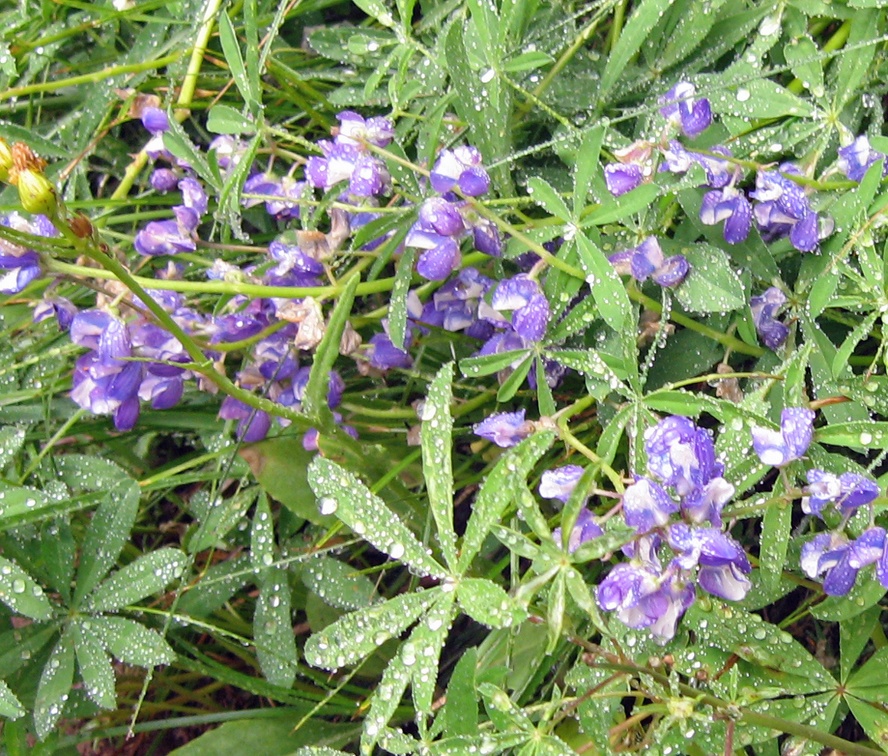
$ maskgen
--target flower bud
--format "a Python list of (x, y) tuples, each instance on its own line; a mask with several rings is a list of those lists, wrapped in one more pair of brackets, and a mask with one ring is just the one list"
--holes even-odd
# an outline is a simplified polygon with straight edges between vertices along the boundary
[(55, 188), (42, 172), (29, 168), (18, 173), (18, 188), (21, 204), (26, 211), (35, 214), (43, 214), (51, 218), (55, 215), (58, 207), (58, 202)]
[(13, 169), (13, 158), (11, 149), (7, 141), (0, 136), (0, 181), (7, 182), (9, 178), (10, 169)]

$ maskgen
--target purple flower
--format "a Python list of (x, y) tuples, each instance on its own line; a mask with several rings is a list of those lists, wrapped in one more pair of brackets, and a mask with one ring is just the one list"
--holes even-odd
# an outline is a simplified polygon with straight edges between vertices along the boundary
[(525, 409), (514, 412), (495, 413), (473, 426), (473, 430), (475, 434), (490, 441), (503, 448), (513, 447), (533, 433), (533, 422), (525, 420)]
[(743, 548), (733, 539), (716, 528), (693, 528), (682, 522), (671, 525), (668, 532), (668, 544), (678, 555), (675, 561), (683, 570), (692, 570), (698, 567), (697, 581), (704, 590), (723, 599), (737, 601), (743, 599), (752, 585), (746, 576), (752, 570)]
[(441, 151), (430, 175), (431, 186), (435, 191), (443, 194), (453, 191), (456, 186), (464, 195), (472, 197), (479, 196), (486, 193), (490, 186), (490, 179), (482, 164), (482, 155), (474, 146), (462, 145), (450, 150), (446, 149)]
[[(16, 294), (25, 289), (30, 283), (41, 275), (40, 258), (38, 253), (34, 250), (0, 239), (0, 274), (0, 294)], [(12, 213), (0, 219), (0, 225), (21, 232), (38, 236), (51, 237), (57, 236), (58, 232), (47, 217), (43, 215), (37, 215), (30, 221), (17, 213)]]
[(221, 419), (238, 421), (237, 430), (237, 438), (245, 442), (254, 442), (263, 440), (267, 436), (271, 423), (271, 419), (265, 411), (257, 410), (230, 396), (226, 396), (222, 403), (219, 413)]
[(609, 164), (605, 166), (604, 171), (605, 182), (610, 193), (615, 197), (621, 196), (636, 188), (641, 185), (644, 179), (644, 174), (641, 166), (634, 164), (618, 164)]
[(851, 516), (858, 508), (875, 500), (880, 495), (880, 488), (875, 482), (861, 475), (848, 472), (838, 476), (816, 468), (807, 471), (808, 485), (805, 490), (806, 495), (802, 500), (802, 508), (805, 513), (820, 517), (823, 509), (828, 503), (834, 503), (846, 518)]
[(666, 484), (675, 488), (679, 496), (684, 496), (722, 474), (724, 467), (716, 461), (714, 443), (709, 432), (696, 426), (690, 419), (680, 416), (669, 416), (660, 421), (656, 426), (645, 433), (645, 450), (648, 457), (648, 470)]
[(813, 438), (813, 422), (815, 414), (811, 409), (797, 407), (784, 409), (781, 414), (780, 431), (756, 427), (752, 428), (753, 445), (756, 453), (764, 464), (778, 467), (782, 467), (803, 456), (807, 450)]
[(700, 212), (700, 221), (706, 225), (715, 225), (724, 221), (723, 233), (725, 241), (733, 245), (744, 241), (748, 236), (752, 219), (752, 207), (744, 193), (730, 184), (721, 189), (710, 191), (704, 195)]
[(369, 363), (372, 367), (382, 370), (397, 369), (407, 369), (412, 366), (413, 360), (407, 352), (394, 346), (387, 333), (377, 333), (372, 336), (368, 343), (367, 358)]
[(678, 285), (686, 278), (691, 268), (683, 255), (675, 255), (665, 259), (657, 238), (652, 236), (646, 238), (638, 247), (611, 255), (609, 259), (618, 273), (623, 274), (629, 274), (639, 282), (643, 282), (652, 277), (658, 285), (666, 287), (673, 287)]
[(789, 177), (802, 175), (800, 170), (792, 164), (784, 163), (779, 167), (779, 171), (761, 171), (756, 176), (756, 190), (749, 194), (759, 203), (754, 209), (755, 218), (763, 238), (767, 241), (787, 236), (798, 251), (808, 252), (815, 250), (820, 240), (832, 233), (832, 222), (821, 218), (812, 209), (802, 188)]
[(339, 129), (334, 129), (334, 135), (337, 141), (358, 145), (368, 142), (379, 147), (386, 147), (394, 137), (394, 130), (392, 122), (388, 119), (383, 117), (373, 117), (365, 120), (362, 116), (352, 111), (342, 111), (336, 116), (340, 123)]
[(770, 349), (775, 350), (784, 344), (789, 334), (789, 328), (783, 323), (775, 319), (775, 315), (786, 302), (786, 298), (782, 291), (775, 287), (770, 287), (763, 294), (750, 298), (750, 307), (752, 312), (755, 328), (763, 344)]
[(693, 585), (686, 583), (670, 571), (663, 573), (654, 564), (622, 563), (616, 565), (597, 588), (597, 602), (604, 611), (616, 611), (620, 621), (632, 628), (647, 628), (658, 641), (664, 643), (674, 637), (678, 620), (693, 603), (695, 596)]
[(702, 133), (712, 122), (710, 102), (706, 98), (694, 99), (696, 90), (693, 84), (686, 82), (679, 82), (663, 96), (658, 100), (661, 105), (660, 112), (669, 123), (678, 126), (686, 136), (695, 137)]
[(160, 134), (169, 130), (169, 123), (167, 115), (162, 109), (155, 107), (147, 107), (142, 110), (141, 121), (145, 129), (153, 135)]
[(46, 297), (35, 305), (33, 315), (33, 320), (36, 324), (50, 317), (55, 317), (59, 327), (63, 330), (69, 330), (74, 317), (78, 312), (78, 308), (69, 300), (63, 297)]
[(528, 341), (536, 342), (541, 340), (545, 334), (549, 317), (549, 307), (548, 302), (538, 282), (522, 273), (511, 278), (502, 280), (497, 286), (491, 299), (491, 307), (497, 312), (512, 311), (509, 321), (517, 334)]
[(243, 189), (245, 194), (257, 195), (257, 197), (243, 200), (245, 206), (252, 206), (260, 202), (262, 197), (266, 197), (265, 206), (268, 214), (280, 220), (297, 219), (301, 216), (299, 203), (302, 198), (306, 186), (306, 182), (299, 182), (288, 176), (279, 179), (267, 174), (257, 174), (245, 180)]
[(583, 468), (576, 465), (567, 465), (551, 470), (547, 470), (542, 474), (539, 492), (542, 497), (556, 499), (566, 503), (583, 474)]
[(622, 498), (622, 506), (624, 518), (627, 524), (637, 530), (639, 534), (644, 534), (666, 525), (670, 521), (671, 515), (679, 511), (679, 506), (659, 484), (647, 478), (640, 478), (626, 489)]
[[(584, 508), (579, 513), (572, 529), (569, 534), (567, 547), (568, 553), (573, 553), (582, 545), (587, 542), (602, 535), (604, 531), (594, 522), (594, 514), (588, 509)], [(552, 533), (555, 542), (560, 546), (562, 543), (562, 532), (561, 528), (555, 528)]]
[(383, 163), (376, 157), (365, 153), (355, 144), (341, 141), (331, 142), (322, 139), (318, 145), (324, 153), (324, 157), (313, 156), (309, 158), (305, 170), (306, 179), (311, 186), (328, 190), (344, 181), (349, 181), (349, 193), (357, 197), (367, 197), (383, 194), (390, 186), (390, 177)]
[(150, 183), (153, 189), (162, 193), (166, 193), (178, 187), (179, 177), (177, 173), (171, 169), (167, 168), (158, 168), (153, 171), (150, 178)]
[[(885, 160), (885, 155), (873, 149), (866, 135), (861, 135), (850, 144), (838, 150), (839, 158), (837, 168), (850, 179), (857, 182), (861, 181), (869, 168), (879, 160)], [(883, 163), (883, 177), (888, 174), (888, 163)]]
[(859, 570), (868, 565), (878, 562), (877, 576), (882, 584), (888, 586), (888, 574), (884, 570), (886, 531), (880, 527), (872, 527), (865, 531), (854, 541), (849, 541), (844, 534), (832, 532), (820, 534), (803, 546), (801, 553), (801, 566), (806, 575), (813, 578), (825, 573), (823, 588), (826, 595), (845, 595), (853, 587)]
[(733, 181), (738, 172), (728, 161), (717, 156), (731, 157), (731, 153), (726, 147), (719, 145), (710, 148), (711, 155), (704, 154), (699, 152), (687, 150), (680, 142), (674, 140), (669, 142), (669, 147), (661, 151), (664, 161), (659, 170), (677, 173), (685, 173), (695, 164), (700, 165), (705, 171), (707, 178), (706, 184), (713, 189), (721, 189)]
[(474, 268), (465, 268), (460, 270), (456, 277), (439, 288), (425, 306), (420, 317), (421, 322), (440, 327), (453, 332), (463, 330), (470, 336), (487, 340), (492, 334), (492, 324), (479, 320), (478, 311), (482, 298), (491, 287), (494, 282)]

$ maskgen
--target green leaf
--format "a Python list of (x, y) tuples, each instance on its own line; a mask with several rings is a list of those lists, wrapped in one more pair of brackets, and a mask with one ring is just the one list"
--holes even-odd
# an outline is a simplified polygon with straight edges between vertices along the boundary
[(585, 131), (579, 149), (574, 167), (574, 194), (573, 201), (574, 215), (579, 216), (581, 210), (585, 205), (593, 178), (600, 169), (599, 164), (600, 151), (605, 132), (605, 128), (599, 124)]
[(783, 48), (784, 56), (793, 73), (816, 98), (824, 95), (823, 67), (820, 59), (821, 53), (810, 36), (804, 35), (789, 42)]
[(590, 225), (601, 226), (624, 220), (649, 208), (654, 202), (661, 190), (656, 184), (643, 184), (618, 198), (613, 198), (608, 195), (601, 198), (600, 206), (584, 217), (581, 224), (584, 229)]
[(880, 747), (882, 751), (888, 752), (888, 713), (880, 706), (875, 706), (866, 701), (861, 700), (853, 696), (844, 697), (852, 714), (869, 738)]
[(562, 639), (566, 608), (566, 584), (564, 572), (559, 570), (548, 586), (546, 623), (548, 640), (546, 648), (546, 654), (552, 654)]
[(522, 53), (506, 62), (503, 67), (503, 71), (511, 73), (520, 72), (536, 69), (548, 64), (554, 62), (554, 58), (546, 53), (541, 51), (535, 50)]
[(849, 592), (842, 596), (828, 596), (823, 601), (812, 608), (812, 614), (818, 619), (835, 622), (845, 621), (858, 616), (871, 607), (876, 605), (886, 594), (886, 589), (874, 577), (871, 572), (865, 571), (857, 580)]
[(527, 616), (526, 610), (511, 596), (499, 586), (489, 580), (481, 578), (464, 578), (460, 581), (457, 592), (461, 608), (476, 621), (489, 627), (496, 628), (510, 627), (523, 621)]
[(219, 35), (224, 56), (235, 84), (244, 100), (252, 109), (257, 106), (260, 101), (260, 94), (258, 89), (254, 89), (251, 79), (248, 75), (235, 30), (227, 11), (223, 10), (218, 21)]
[(54, 731), (57, 723), (61, 717), (73, 683), (74, 669), (74, 652), (70, 635), (66, 633), (62, 636), (50, 655), (43, 669), (38, 686), (34, 705), (33, 718), (37, 736), (41, 741)]
[(529, 350), (521, 349), (459, 360), (459, 367), (464, 376), (476, 378), (493, 374), (510, 367), (514, 368), (519, 366), (526, 358), (530, 354)]
[(421, 413), (421, 440), (423, 463), (423, 474), (432, 514), (435, 520), (439, 540), (446, 564), (452, 568), (456, 561), (456, 537), (453, 520), (452, 430), (453, 423), (450, 406), (452, 399), (453, 363), (447, 363), (439, 371), (429, 388)]
[(878, 37), (882, 32), (876, 16), (877, 11), (873, 9), (855, 11), (849, 19), (851, 26), (842, 54), (838, 57), (834, 80), (835, 84), (835, 94), (833, 108), (834, 112), (839, 112), (849, 103), (860, 96), (859, 87), (864, 77), (871, 70), (878, 43)]
[(566, 222), (572, 219), (573, 215), (560, 195), (546, 180), (540, 177), (530, 177), (527, 181), (527, 190), (532, 199), (552, 216)]
[(474, 503), (473, 510), (461, 546), (461, 551), (456, 571), (463, 575), (468, 568), (494, 524), (498, 524), (506, 508), (517, 499), (520, 493), (519, 483), (523, 484), (533, 466), (552, 444), (554, 435), (549, 431), (535, 434), (505, 452), (483, 483)]
[(630, 300), (623, 284), (611, 263), (600, 249), (584, 233), (577, 233), (576, 242), (581, 264), (587, 276), (586, 280), (590, 287), (600, 315), (611, 328), (618, 332), (622, 332), (632, 315)]
[(586, 350), (574, 350), (561, 349), (557, 350), (550, 350), (546, 356), (565, 366), (576, 370), (587, 377), (603, 381), (611, 391), (615, 391), (627, 397), (631, 395), (631, 391), (596, 351), (590, 349)]
[(359, 573), (355, 568), (336, 559), (319, 555), (307, 562), (301, 573), (303, 584), (330, 606), (349, 611), (361, 609), (375, 603), (376, 586), (368, 577)]
[(412, 281), (417, 249), (407, 246), (402, 253), (397, 263), (394, 283), (389, 304), (389, 335), (393, 346), (403, 351), (407, 330), (408, 313), (407, 308), (407, 299)]
[(743, 119), (758, 119), (779, 118), (788, 116), (805, 117), (812, 117), (814, 112), (812, 104), (797, 96), (770, 79), (759, 78), (761, 73), (753, 71), (751, 67), (738, 72), (749, 71), (749, 79), (739, 84), (715, 93), (709, 98), (713, 112), (725, 116), (733, 116)]
[(516, 729), (528, 735), (534, 731), (533, 723), (523, 709), (515, 704), (504, 690), (490, 682), (483, 682), (478, 685), (478, 689), (484, 701), (489, 715), (499, 729)]
[(100, 707), (109, 710), (116, 708), (116, 688), (114, 670), (100, 640), (94, 633), (89, 620), (85, 619), (72, 626), (76, 657), (87, 695)]
[[(397, 659), (409, 669), (411, 674), (414, 705), (417, 712), (428, 717), (431, 713), (438, 673), (439, 659), (453, 621), (454, 613), (454, 593), (448, 592), (439, 594), (438, 599), (414, 629), (408, 639), (401, 645)], [(383, 707), (389, 707), (392, 703), (383, 700)], [(374, 715), (374, 708), (371, 704), (370, 720)]]
[(270, 568), (274, 561), (274, 534), (272, 516), (266, 495), (259, 495), (252, 525), (250, 544), (250, 561), (257, 574), (261, 574)]
[(93, 611), (103, 612), (117, 610), (163, 590), (169, 584), (180, 577), (187, 563), (187, 558), (183, 552), (173, 548), (162, 548), (141, 556), (112, 575), (100, 584), (88, 599), (88, 607)]
[(458, 661), (448, 684), (445, 708), (442, 715), (444, 719), (444, 731), (452, 736), (472, 736), (477, 734), (478, 716), (478, 695), (476, 690), (475, 673), (478, 661), (477, 649), (473, 647), (463, 652)]
[(0, 680), (0, 717), (7, 719), (14, 720), (19, 718), (25, 714), (25, 709), (14, 694), (10, 689), (5, 681)]
[(127, 618), (114, 616), (96, 616), (89, 619), (89, 628), (112, 655), (124, 663), (147, 668), (169, 663), (176, 659), (176, 654), (166, 641), (155, 631)]
[(608, 101), (608, 96), (629, 62), (638, 52), (648, 37), (661, 21), (663, 15), (669, 8), (674, 0), (644, 0), (636, 5), (617, 42), (611, 51), (601, 78), (598, 94), (598, 101), (602, 108)]
[(298, 656), (291, 614), (291, 593), (286, 568), (271, 567), (266, 569), (260, 580), (259, 587), (259, 594), (253, 619), (253, 636), (259, 662), (263, 674), (269, 683), (285, 688), (290, 688), (294, 682), (298, 668)]
[(243, 586), (248, 582), (252, 582), (254, 575), (249, 563), (249, 555), (241, 554), (235, 557), (213, 565), (209, 569), (201, 571), (201, 580), (195, 584), (189, 585), (180, 597), (177, 608), (180, 613), (200, 618), (209, 616), (220, 607)]
[(327, 402), (327, 396), (331, 371), (338, 355), (342, 336), (351, 311), (357, 286), (360, 281), (360, 275), (355, 275), (350, 278), (342, 292), (338, 295), (336, 305), (331, 315), (321, 343), (317, 346), (303, 400), (303, 412), (311, 418), (323, 417), (331, 414)]
[[(774, 502), (766, 510), (762, 521), (761, 550), (759, 566), (762, 582), (767, 590), (775, 588), (781, 579), (783, 569), (786, 564), (788, 546), (791, 533), (792, 519), (792, 507), (784, 502)], [(775, 487), (773, 495), (778, 496), (778, 491)]]
[(388, 601), (347, 614), (329, 626), (309, 637), (305, 647), (305, 659), (314, 666), (332, 670), (354, 664), (373, 652), (376, 648), (390, 638), (397, 637), (436, 601), (440, 590), (430, 590), (425, 592), (403, 594)]
[(255, 443), (243, 445), (238, 452), (246, 461), (262, 489), (296, 515), (319, 525), (327, 527), (334, 522), (334, 518), (319, 513), (316, 501), (308, 485), (308, 466), (315, 455), (304, 448), (302, 441), (302, 434), (278, 436)]
[(724, 251), (706, 243), (697, 243), (693, 247), (682, 250), (690, 265), (690, 271), (684, 282), (675, 289), (675, 296), (685, 309), (699, 313), (726, 312), (738, 309), (747, 305), (742, 282), (732, 267), (728, 258)]
[[(869, 641), (881, 614), (881, 608), (875, 605), (864, 611), (854, 622), (839, 622), (840, 644), (840, 680), (850, 692), (868, 700), (869, 697), (854, 690), (850, 682), (849, 677), (854, 666)], [(884, 679), (885, 664), (881, 662), (878, 666), (881, 681)], [(865, 667), (869, 666), (871, 659), (858, 671), (862, 673)], [(885, 689), (883, 681), (879, 687), (880, 692)], [(874, 656), (879, 654), (878, 650)]]
[[(242, 519), (260, 491), (254, 487), (238, 490), (234, 495), (226, 497), (220, 497), (205, 511), (205, 515), (200, 518), (200, 525), (192, 536), (187, 541), (188, 552), (192, 554), (198, 553), (219, 544)], [(245, 459), (248, 455), (247, 448), (241, 448), (239, 452)]]
[(858, 698), (875, 703), (888, 703), (888, 689), (885, 685), (885, 671), (888, 660), (888, 647), (881, 647), (861, 667), (850, 676), (845, 687), (847, 692)]
[(317, 456), (309, 468), (309, 482), (319, 501), (319, 508), (322, 513), (335, 515), (357, 534), (394, 559), (403, 561), (421, 574), (444, 577), (446, 570), (427, 554), (425, 548), (379, 497), (375, 496), (351, 473), (332, 461)]
[(527, 377), (534, 362), (534, 355), (529, 353), (526, 358), (519, 363), (509, 374), (500, 386), (497, 392), (496, 398), (498, 403), (504, 403), (510, 401), (515, 395), (521, 387)]
[(0, 600), (8, 606), (15, 612), (35, 620), (50, 620), (53, 616), (53, 608), (39, 584), (34, 581), (29, 574), (13, 561), (0, 556)]
[(238, 135), (245, 134), (252, 134), (255, 130), (255, 123), (233, 108), (223, 104), (217, 104), (209, 110), (206, 127), (209, 132), (216, 134)]
[(10, 465), (22, 448), (24, 444), (26, 434), (24, 429), (15, 426), (7, 425), (0, 429), (0, 470), (4, 469)]
[(607, 635), (606, 624), (600, 613), (598, 606), (592, 595), (588, 584), (579, 571), (573, 567), (562, 570), (567, 591), (577, 604), (586, 614), (593, 624), (603, 635)]
[(74, 605), (79, 605), (85, 596), (92, 591), (100, 580), (112, 567), (126, 542), (134, 525), (140, 498), (140, 492), (136, 482), (126, 477), (112, 484), (105, 499), (100, 503), (93, 516), (85, 536), (81, 550), (81, 560), (77, 572), (75, 593), (73, 601)]
[(838, 423), (828, 425), (815, 431), (815, 440), (822, 444), (853, 448), (882, 449), (888, 448), (888, 422), (864, 421), (854, 421), (856, 422)]

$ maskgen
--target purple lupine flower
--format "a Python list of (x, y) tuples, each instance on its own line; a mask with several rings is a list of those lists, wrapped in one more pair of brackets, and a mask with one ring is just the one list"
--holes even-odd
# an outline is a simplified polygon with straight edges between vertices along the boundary
[(672, 524), (668, 530), (668, 543), (677, 554), (675, 561), (681, 568), (688, 571), (699, 568), (697, 575), (697, 581), (704, 590), (721, 598), (736, 601), (743, 599), (750, 589), (751, 584), (747, 577), (751, 570), (748, 559), (742, 548), (733, 538), (716, 528), (693, 528), (682, 522)]
[(393, 124), (388, 118), (380, 117), (373, 117), (365, 120), (362, 116), (352, 111), (343, 111), (336, 115), (341, 125), (333, 131), (335, 138), (344, 143), (360, 145), (364, 142), (368, 142), (380, 147), (386, 147), (392, 140), (395, 134)]
[(458, 266), (461, 259), (458, 238), (465, 234), (466, 229), (462, 216), (456, 206), (442, 198), (429, 198), (420, 208), (418, 220), (412, 226), (405, 239), (405, 246), (424, 249), (417, 262), (417, 272), (429, 280), (445, 280)]
[(213, 153), (217, 163), (220, 168), (227, 173), (239, 164), (244, 155), (246, 154), (247, 146), (245, 142), (230, 135), (221, 135), (214, 138), (210, 143), (207, 151)]
[(710, 103), (706, 98), (695, 99), (696, 90), (693, 84), (686, 82), (679, 82), (658, 100), (661, 105), (660, 112), (669, 123), (679, 127), (686, 136), (695, 137), (702, 133), (711, 123), (712, 119)]
[(640, 535), (664, 526), (669, 522), (671, 515), (679, 511), (679, 506), (659, 484), (647, 478), (642, 477), (626, 488), (622, 498), (622, 505), (623, 515), (627, 525), (636, 529)]
[(830, 220), (821, 218), (812, 208), (802, 188), (789, 177), (802, 175), (801, 171), (793, 164), (783, 163), (777, 171), (760, 171), (756, 178), (756, 189), (749, 195), (759, 203), (754, 209), (755, 218), (763, 238), (768, 241), (788, 235), (794, 247), (800, 251), (809, 252), (816, 249), (820, 240), (832, 233), (832, 224)]
[[(0, 274), (0, 294), (16, 294), (25, 289), (30, 283), (41, 275), (40, 258), (38, 253), (34, 250), (0, 239)], [(31, 221), (14, 212), (0, 219), (0, 225), (21, 232), (37, 236), (50, 237), (58, 236), (58, 231), (45, 215), (35, 215)]]
[(492, 335), (492, 325), (479, 319), (478, 313), (479, 305), (483, 297), (493, 284), (491, 279), (482, 275), (476, 268), (462, 268), (457, 276), (440, 287), (432, 296), (431, 300), (424, 306), (420, 320), (425, 323), (437, 326), (453, 332), (463, 330), (470, 336), (487, 340)]
[(763, 294), (750, 298), (750, 308), (752, 312), (754, 326), (763, 344), (770, 349), (775, 350), (784, 344), (789, 334), (789, 328), (783, 323), (775, 319), (775, 315), (786, 302), (786, 297), (778, 287), (770, 287)]
[(872, 527), (865, 531), (854, 541), (849, 541), (844, 534), (835, 532), (821, 533), (802, 547), (801, 556), (801, 566), (806, 575), (813, 578), (825, 573), (823, 588), (826, 595), (845, 595), (853, 587), (860, 569), (870, 564), (879, 563), (877, 567), (877, 576), (884, 586), (883, 577), (888, 577), (881, 570), (882, 562), (884, 558), (886, 541), (886, 531), (880, 527)]
[(606, 185), (609, 192), (615, 197), (621, 196), (636, 188), (642, 184), (644, 179), (644, 175), (642, 167), (636, 164), (627, 164), (617, 163), (615, 164), (609, 164), (604, 167), (604, 176)]
[(704, 169), (707, 178), (706, 185), (714, 189), (722, 189), (735, 179), (738, 170), (721, 157), (731, 157), (731, 153), (725, 146), (717, 145), (708, 150), (713, 154), (705, 154), (700, 152), (688, 150), (678, 141), (673, 140), (669, 142), (668, 148), (662, 149), (661, 153), (665, 162), (660, 166), (660, 170), (676, 173), (685, 173), (695, 164), (699, 165)]
[(708, 522), (715, 527), (721, 527), (722, 523), (721, 513), (724, 507), (733, 496), (736, 488), (722, 477), (714, 477), (703, 486), (693, 490), (681, 498), (681, 513), (689, 521), (696, 524), (702, 524)]
[(663, 419), (654, 427), (645, 431), (645, 449), (648, 459), (648, 469), (666, 485), (674, 487), (680, 496), (684, 496), (722, 474), (724, 466), (716, 461), (715, 449), (711, 434), (707, 430), (699, 428), (688, 418), (680, 416), (670, 416)]
[(55, 317), (59, 327), (63, 330), (69, 330), (74, 317), (79, 311), (77, 307), (71, 301), (63, 297), (51, 296), (46, 297), (35, 305), (33, 313), (33, 320), (36, 324), (51, 317)]
[(724, 221), (723, 233), (725, 241), (730, 244), (735, 244), (745, 241), (750, 231), (752, 219), (752, 207), (745, 195), (742, 191), (729, 184), (721, 189), (708, 192), (704, 195), (700, 211), (700, 221), (706, 225), (715, 225)]
[(548, 302), (538, 282), (524, 274), (520, 274), (511, 278), (500, 281), (493, 293), (490, 306), (498, 313), (511, 311), (511, 317), (508, 321), (517, 334), (528, 341), (537, 342), (543, 338), (548, 324), (549, 314)]
[(238, 420), (237, 433), (237, 439), (249, 443), (263, 440), (267, 435), (271, 425), (270, 416), (266, 412), (255, 409), (235, 398), (227, 395), (222, 403), (218, 416), (224, 420)]
[(308, 287), (318, 285), (324, 273), (324, 266), (303, 251), (298, 246), (275, 240), (269, 245), (268, 252), (270, 257), (279, 264), (266, 273), (266, 278), (271, 285), (278, 285)]
[(490, 189), (490, 179), (482, 164), (483, 159), (480, 152), (477, 148), (467, 145), (460, 145), (451, 150), (445, 149), (440, 152), (437, 160), (430, 174), (430, 181), (433, 189), (442, 194), (452, 192), (457, 186), (464, 195), (471, 197), (483, 195)]
[(808, 449), (813, 437), (813, 421), (816, 413), (806, 408), (797, 407), (784, 409), (781, 414), (780, 431), (765, 428), (753, 427), (751, 432), (755, 451), (764, 464), (777, 467), (782, 467), (802, 457)]
[(693, 603), (695, 597), (693, 585), (685, 582), (672, 571), (662, 572), (657, 566), (649, 564), (621, 563), (615, 566), (597, 588), (597, 602), (604, 611), (616, 611), (619, 620), (631, 628), (647, 628), (658, 641), (664, 643), (674, 637), (678, 620)]
[(409, 369), (413, 364), (413, 360), (405, 350), (395, 347), (387, 333), (376, 333), (369, 339), (366, 355), (370, 366), (379, 370), (400, 369)]
[(556, 499), (566, 503), (583, 474), (583, 468), (576, 465), (567, 465), (551, 470), (547, 470), (542, 475), (538, 491), (542, 497)]
[(610, 255), (609, 259), (618, 273), (623, 274), (629, 274), (639, 282), (643, 282), (652, 277), (659, 286), (672, 287), (679, 285), (688, 275), (690, 268), (686, 258), (682, 255), (676, 255), (665, 258), (656, 237), (650, 236), (640, 243), (638, 247)]
[(142, 110), (141, 119), (144, 128), (153, 135), (160, 134), (169, 130), (169, 121), (166, 112), (159, 108), (155, 107), (147, 107)]
[(805, 513), (821, 517), (822, 510), (828, 503), (834, 503), (845, 517), (850, 517), (858, 508), (875, 500), (880, 495), (880, 488), (875, 482), (864, 476), (854, 473), (844, 473), (839, 476), (816, 468), (807, 471), (807, 479), (809, 484), (805, 489), (806, 496), (802, 498), (802, 508)]
[[(851, 180), (860, 182), (870, 167), (879, 160), (886, 160), (884, 154), (872, 148), (867, 135), (860, 135), (851, 144), (838, 149), (839, 158), (837, 168)], [(888, 174), (888, 162), (883, 162), (883, 177)]]
[(525, 420), (525, 409), (513, 412), (494, 413), (480, 422), (473, 425), (473, 432), (479, 436), (493, 442), (499, 447), (506, 448), (514, 446), (533, 433), (534, 427), (532, 421)]
[(185, 177), (177, 183), (183, 195), (183, 204), (174, 207), (175, 220), (152, 221), (137, 233), (134, 242), (134, 247), (140, 254), (148, 256), (169, 255), (196, 250), (196, 232), (202, 215), (206, 213), (208, 205), (207, 195), (199, 182), (191, 177)]
[[(584, 507), (579, 513), (568, 537), (567, 549), (568, 553), (573, 553), (583, 544), (604, 534), (602, 529), (594, 520), (594, 513)], [(559, 546), (562, 544), (562, 530), (560, 527), (554, 529), (552, 533), (553, 538)]]
[(243, 204), (248, 207), (253, 206), (264, 200), (267, 213), (279, 220), (298, 219), (300, 215), (300, 204), (307, 182), (299, 182), (288, 176), (278, 178), (265, 173), (252, 176), (244, 182), (243, 190), (244, 194), (257, 196), (250, 198), (244, 198)]
[(376, 157), (365, 153), (353, 142), (321, 140), (318, 144), (325, 157), (313, 156), (309, 158), (305, 170), (305, 177), (311, 186), (328, 190), (344, 181), (349, 181), (349, 193), (357, 197), (368, 197), (385, 193), (390, 184), (390, 177), (383, 163)]
[(179, 176), (176, 172), (168, 168), (158, 168), (153, 171), (149, 180), (152, 188), (161, 193), (166, 193), (173, 190), (178, 186)]

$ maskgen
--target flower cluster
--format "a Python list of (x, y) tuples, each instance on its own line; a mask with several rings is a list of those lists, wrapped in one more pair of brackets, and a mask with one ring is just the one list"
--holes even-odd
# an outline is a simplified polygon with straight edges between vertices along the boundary
[(617, 564), (598, 587), (597, 600), (602, 609), (615, 612), (622, 622), (631, 628), (648, 628), (654, 637), (664, 643), (674, 636), (678, 620), (696, 599), (696, 586), (713, 595), (729, 600), (741, 600), (751, 587), (748, 577), (751, 567), (742, 547), (723, 530), (721, 511), (734, 494), (734, 487), (722, 477), (724, 467), (717, 459), (711, 434), (683, 416), (670, 416), (662, 420), (645, 435), (645, 446), (648, 462), (648, 476), (638, 476), (622, 496), (622, 514), (627, 525), (636, 531), (637, 537), (622, 550), (630, 561)]
[[(844, 528), (860, 508), (872, 504), (880, 494), (880, 488), (875, 482), (860, 474), (847, 472), (837, 475), (818, 468), (806, 470), (807, 485), (802, 500), (802, 511), (825, 522), (833, 509), (840, 518), (838, 526), (826, 532), (818, 533), (801, 548), (801, 566), (804, 573), (812, 578), (823, 576), (823, 591), (829, 595), (845, 595), (853, 587), (860, 569), (875, 563), (877, 580), (888, 589), (888, 534), (884, 528), (872, 524), (855, 538), (849, 538)], [(753, 428), (752, 433), (754, 449), (763, 463), (777, 467), (783, 467), (793, 461), (802, 459), (812, 441), (815, 412), (805, 408), (788, 408), (781, 413), (780, 430)]]

